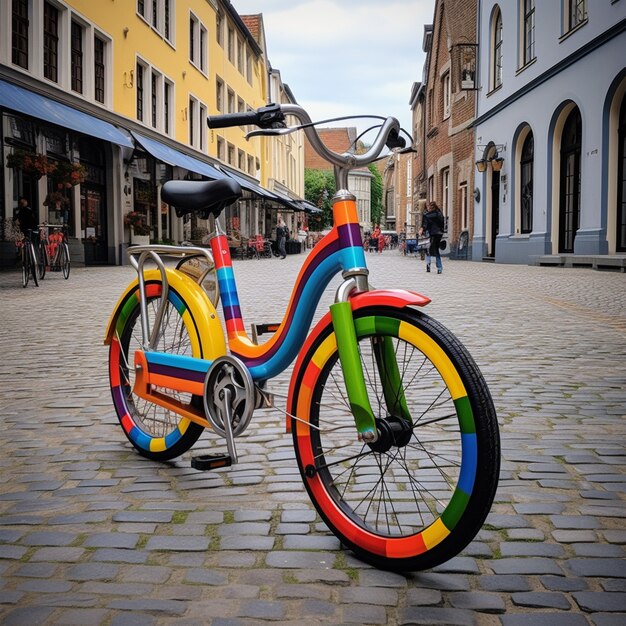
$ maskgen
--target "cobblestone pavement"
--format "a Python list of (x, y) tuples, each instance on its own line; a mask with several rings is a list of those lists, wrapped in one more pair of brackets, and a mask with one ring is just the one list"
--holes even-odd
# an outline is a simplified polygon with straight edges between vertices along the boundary
[[(586, 270), (446, 262), (443, 275), (426, 274), (422, 263), (394, 252), (368, 255), (373, 285), (416, 289), (435, 299), (428, 311), (460, 337), (482, 368), (494, 396), (502, 431), (503, 459), (500, 485), (488, 523), (462, 555), (429, 572), (401, 575), (371, 569), (345, 551), (319, 521), (303, 490), (280, 411), (259, 413), (239, 445), (241, 463), (229, 471), (200, 473), (190, 468), (190, 453), (170, 464), (159, 465), (138, 456), (125, 439), (112, 410), (107, 381), (107, 349), (101, 344), (106, 320), (118, 294), (133, 275), (129, 267), (73, 268), (69, 281), (50, 273), (39, 288), (22, 289), (18, 272), (0, 273), (0, 408), (2, 420), (0, 474), (0, 623), (7, 625), (135, 625), (340, 624), (617, 625), (626, 623), (625, 508), (626, 320), (626, 275)], [(284, 260), (237, 261), (245, 322), (277, 322), (303, 255)], [(208, 433), (195, 445), (194, 455), (211, 443)], [(288, 372), (274, 386), (284, 394), (288, 383)], [(331, 285), (324, 296), (330, 302), (335, 289)]]

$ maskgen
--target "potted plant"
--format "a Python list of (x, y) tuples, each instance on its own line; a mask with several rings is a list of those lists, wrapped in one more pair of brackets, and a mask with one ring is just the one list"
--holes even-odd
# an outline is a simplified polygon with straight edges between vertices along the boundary
[(59, 179), (59, 186), (69, 188), (85, 181), (87, 170), (83, 164), (66, 161), (60, 161), (57, 166), (56, 175)]
[(145, 214), (135, 211), (129, 211), (124, 217), (124, 224), (131, 229), (131, 244), (141, 245), (149, 243), (150, 227), (147, 223)]
[(46, 156), (38, 153), (34, 153), (23, 150), (15, 150), (7, 155), (6, 165), (9, 168), (21, 169), (24, 173), (32, 175), (38, 179), (45, 175), (53, 174), (57, 168), (55, 163), (48, 160)]

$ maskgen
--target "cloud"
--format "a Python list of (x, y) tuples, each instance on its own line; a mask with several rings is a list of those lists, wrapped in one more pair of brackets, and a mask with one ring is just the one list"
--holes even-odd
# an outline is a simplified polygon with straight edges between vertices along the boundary
[(233, 0), (233, 5), (240, 14), (263, 12), (269, 59), (273, 67), (280, 70), (283, 81), (289, 85), (299, 103), (307, 109), (314, 120), (353, 113), (366, 113), (397, 116), (404, 128), (410, 128), (410, 113), (408, 102), (413, 82), (421, 80), (424, 55), (422, 50), (423, 26), (433, 20), (434, 0), (392, 0), (388, 2), (377, 0)]

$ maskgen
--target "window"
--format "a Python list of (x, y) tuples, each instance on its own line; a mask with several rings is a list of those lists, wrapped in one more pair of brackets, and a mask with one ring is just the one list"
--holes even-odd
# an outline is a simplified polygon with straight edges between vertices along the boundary
[(235, 111), (235, 96), (234, 92), (230, 89), (228, 89), (228, 94), (227, 99), (228, 97), (227, 108), (227, 113), (234, 113)]
[(158, 19), (159, 15), (158, 4), (158, 0), (152, 0), (152, 26), (156, 29), (158, 29), (158, 24), (159, 20)]
[(71, 89), (76, 92), (83, 94), (83, 30), (80, 24), (72, 20), (71, 25)]
[(523, 0), (523, 56), (522, 60), (524, 65), (530, 63), (535, 57), (535, 0)]
[(137, 119), (142, 122), (144, 118), (144, 67), (139, 63), (137, 63), (136, 70), (136, 94), (137, 100), (136, 104), (137, 112)]
[(193, 146), (196, 142), (196, 135), (195, 137), (196, 129), (195, 121), (196, 111), (196, 100), (190, 96), (188, 107), (189, 138), (189, 144)]
[(98, 102), (105, 103), (105, 58), (106, 44), (102, 39), (97, 36), (94, 36), (94, 97)]
[(461, 223), (461, 230), (468, 230), (468, 192), (467, 181), (462, 181), (459, 186), (460, 194), (460, 201)]
[(246, 111), (246, 107), (244, 102), (243, 99), (238, 97), (237, 100), (237, 111), (238, 113), (242, 113)]
[(44, 29), (43, 33), (44, 59), (44, 77), (52, 81), (58, 82), (58, 38), (59, 10), (46, 1), (44, 4)]
[(567, 0), (567, 26), (570, 31), (582, 23), (587, 19), (587, 4), (586, 0)]
[(164, 119), (164, 130), (165, 134), (170, 134), (171, 130), (171, 102), (173, 86), (169, 81), (164, 81), (163, 97)]
[(223, 162), (224, 160), (225, 162), (225, 143), (222, 137), (217, 137), (217, 155), (219, 160)]
[(192, 15), (190, 16), (189, 35), (189, 58), (192, 63), (196, 64), (197, 59), (196, 52), (196, 39), (198, 27), (198, 21), (196, 17)]
[(503, 28), (501, 12), (499, 8), (497, 8), (493, 16), (492, 27), (492, 89), (495, 89), (501, 86), (502, 82), (502, 44)]
[(189, 58), (192, 64), (193, 64), (204, 73), (206, 73), (207, 65), (207, 31), (203, 24), (192, 14), (190, 16), (189, 41)]
[(449, 71), (444, 74), (442, 81), (442, 87), (443, 109), (443, 119), (447, 119), (450, 115), (451, 89), (451, 84), (450, 73)]
[(156, 129), (158, 125), (158, 90), (159, 76), (152, 70), (151, 77), (151, 125)]
[(238, 168), (243, 171), (245, 171), (246, 163), (246, 156), (243, 150), (238, 150)]
[(228, 164), (234, 165), (235, 157), (235, 148), (232, 144), (228, 143), (227, 150), (227, 160)]
[(216, 39), (218, 44), (222, 47), (224, 43), (223, 36), (223, 25), (222, 16), (219, 10), (216, 14)]
[(231, 63), (234, 63), (235, 50), (234, 45), (235, 47), (235, 34), (233, 29), (229, 25), (228, 30), (228, 47), (227, 52), (228, 58)]
[(244, 71), (244, 52), (245, 48), (244, 43), (238, 36), (237, 41), (237, 67), (239, 72), (243, 75)]
[(137, 13), (143, 17), (145, 18), (146, 16), (146, 9), (144, 0), (138, 0), (137, 3)]
[(520, 191), (521, 221), (521, 233), (529, 233), (532, 231), (533, 215), (533, 175), (534, 153), (534, 140), (532, 131), (529, 131), (524, 142), (522, 149), (520, 166), (521, 170)]
[(171, 40), (172, 29), (171, 18), (172, 13), (171, 8), (171, 0), (164, 0), (164, 30), (163, 34), (167, 40)]
[(255, 168), (254, 157), (248, 155), (247, 160), (247, 168), (248, 174), (254, 176), (256, 175)]
[(224, 102), (224, 84), (221, 79), (217, 78), (216, 81), (216, 107), (218, 112), (223, 112)]
[(205, 105), (199, 104), (198, 136), (198, 148), (202, 151), (206, 151), (206, 132), (207, 126), (206, 122), (207, 116), (207, 110)]
[(28, 56), (29, 38), (28, 0), (13, 0), (12, 7), (12, 63), (28, 70), (29, 54)]
[(253, 57), (252, 53), (248, 48), (246, 58), (246, 78), (248, 83), (252, 86), (253, 78)]
[(442, 171), (442, 204), (441, 209), (443, 214), (446, 219), (446, 225), (449, 212), (449, 199), (450, 177), (450, 171), (448, 167)]

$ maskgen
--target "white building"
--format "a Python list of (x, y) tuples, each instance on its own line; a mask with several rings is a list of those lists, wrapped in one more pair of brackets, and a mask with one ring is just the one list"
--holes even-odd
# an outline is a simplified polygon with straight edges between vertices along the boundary
[(492, 257), (499, 263), (573, 263), (576, 255), (624, 255), (626, 245), (626, 0), (504, 0), (479, 2), (478, 24), (479, 62), (479, 90), (475, 126), (477, 169), (485, 171), (476, 175), (473, 259)]

